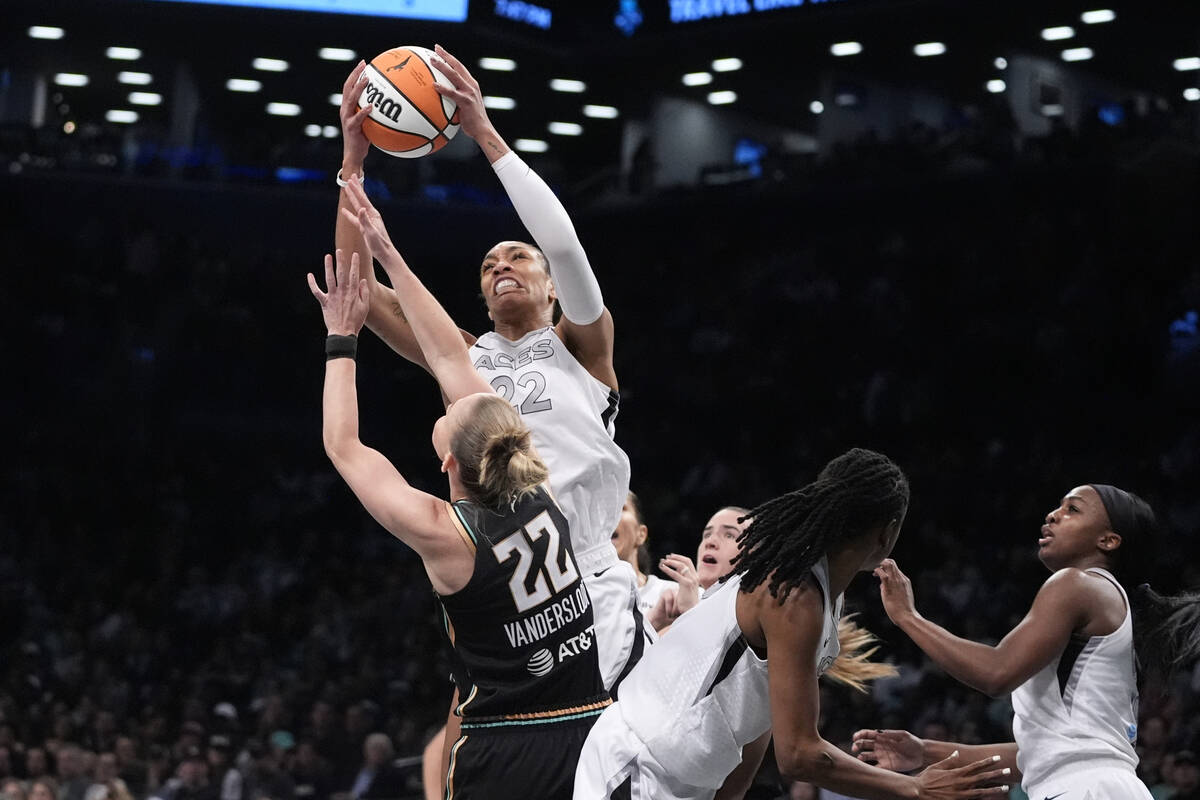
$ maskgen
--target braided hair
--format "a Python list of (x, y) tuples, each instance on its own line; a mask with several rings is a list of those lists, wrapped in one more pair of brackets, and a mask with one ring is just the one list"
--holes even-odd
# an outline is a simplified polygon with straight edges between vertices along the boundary
[(739, 551), (733, 560), (730, 575), (741, 574), (741, 590), (749, 592), (768, 579), (770, 593), (782, 603), (792, 589), (805, 584), (812, 566), (836, 545), (862, 535), (871, 526), (885, 524), (902, 516), (907, 508), (909, 497), (908, 481), (900, 468), (883, 454), (855, 447), (828, 463), (813, 482), (799, 489), (766, 502), (748, 512), (752, 522), (739, 538)]

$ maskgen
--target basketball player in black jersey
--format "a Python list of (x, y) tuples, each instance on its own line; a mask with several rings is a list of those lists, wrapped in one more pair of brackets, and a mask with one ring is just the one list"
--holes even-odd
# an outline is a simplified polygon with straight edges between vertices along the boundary
[[(357, 336), (366, 318), (370, 296), (355, 253), (347, 262), (339, 249), (336, 260), (325, 256), (326, 292), (309, 273), (310, 288), (320, 304), (328, 331), (323, 430), (324, 447), (334, 465), (372, 517), (419, 554), (444, 609), (447, 632), (453, 644), (462, 734), (454, 744), (447, 779), (447, 798), (569, 798), (580, 749), (595, 718), (610, 702), (602, 683), (593, 640), (592, 605), (574, 559), (567, 522), (545, 486), (548, 473), (516, 411), (473, 369), (467, 351), (445, 311), (415, 315), (450, 331), (417, 330), (432, 370), (451, 403), (433, 428), (433, 446), (449, 479), (451, 504), (411, 487), (388, 460), (359, 440), (355, 356)], [(428, 292), (405, 303), (437, 303)], [(457, 339), (459, 345), (438, 350), (438, 343)]]

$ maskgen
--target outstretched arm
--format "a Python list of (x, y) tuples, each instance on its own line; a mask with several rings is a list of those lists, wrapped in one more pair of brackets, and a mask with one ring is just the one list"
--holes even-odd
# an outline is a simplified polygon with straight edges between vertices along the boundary
[(344, 193), (351, 207), (344, 212), (347, 222), (357, 229), (388, 274), (396, 290), (396, 297), (401, 311), (406, 318), (424, 361), (439, 383), (448, 403), (474, 393), (492, 391), (490, 384), (473, 368), (463, 335), (439, 303), (410, 269), (391, 241), (381, 216), (369, 200), (359, 178), (352, 178)]
[(413, 548), (423, 559), (437, 590), (456, 590), (466, 583), (458, 581), (464, 568), (469, 579), (473, 556), (450, 522), (446, 502), (412, 488), (386, 458), (360, 441), (353, 345), (364, 322), (369, 301), (366, 281), (360, 278), (357, 253), (348, 260), (339, 249), (336, 261), (325, 255), (325, 278), (327, 291), (322, 291), (311, 272), (307, 277), (311, 291), (320, 304), (330, 337), (342, 337), (326, 344), (336, 350), (327, 358), (323, 400), (323, 440), (328, 457), (370, 514), (391, 533)]
[(611, 315), (605, 307), (599, 285), (565, 208), (543, 180), (508, 147), (488, 118), (479, 85), (464, 65), (438, 45), (434, 65), (452, 84), (453, 89), (435, 84), (436, 91), (456, 102), (463, 132), (477, 142), (492, 165), (523, 223), (547, 258), (557, 297), (564, 314), (557, 327), (569, 349), (589, 372), (611, 388), (618, 389), (613, 362), (614, 331)]
[(1002, 778), (991, 757), (969, 763), (959, 753), (931, 767), (919, 776), (906, 776), (867, 765), (823, 739), (818, 732), (819, 696), (816, 662), (823, 629), (824, 613), (822, 596), (810, 585), (794, 589), (781, 604), (763, 587), (758, 587), (752, 601), (758, 605), (758, 621), (770, 657), (768, 669), (769, 691), (776, 758), (783, 778), (800, 780), (865, 800), (900, 798), (936, 798), (997, 797), (1002, 794), (1000, 787), (985, 788)]
[[(335, 230), (335, 247), (346, 253), (357, 253), (362, 270), (362, 277), (366, 280), (371, 301), (365, 324), (397, 353), (428, 370), (418, 342), (401, 306), (395, 290), (379, 282), (376, 277), (371, 258), (371, 252), (359, 229), (343, 211), (354, 213), (354, 207), (347, 196), (347, 188), (341, 188)], [(364, 174), (364, 163), (370, 144), (362, 130), (363, 123), (373, 109), (370, 104), (359, 110), (356, 105), (365, 83), (366, 61), (360, 61), (344, 83), (339, 114), (343, 138), (343, 157), (340, 173), (344, 181)]]
[(1043, 586), (1026, 616), (996, 647), (960, 638), (921, 616), (916, 610), (910, 581), (892, 559), (886, 559), (874, 572), (881, 582), (881, 594), (887, 614), (934, 662), (959, 681), (991, 696), (1007, 694), (1034, 675), (1062, 651), (1074, 631), (1088, 621), (1086, 577), (1078, 570), (1069, 569), (1056, 572)]

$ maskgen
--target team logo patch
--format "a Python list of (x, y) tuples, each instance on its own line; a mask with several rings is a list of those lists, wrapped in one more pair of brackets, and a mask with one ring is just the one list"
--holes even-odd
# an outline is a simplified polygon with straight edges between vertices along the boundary
[(537, 677), (542, 677), (549, 673), (554, 667), (556, 662), (553, 655), (549, 650), (542, 648), (535, 652), (531, 657), (527, 665), (528, 672)]

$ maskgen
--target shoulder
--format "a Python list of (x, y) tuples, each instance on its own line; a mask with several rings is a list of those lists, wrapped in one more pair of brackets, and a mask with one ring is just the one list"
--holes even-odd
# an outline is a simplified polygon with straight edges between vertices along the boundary
[(1086, 615), (1089, 610), (1096, 607), (1096, 603), (1105, 600), (1113, 589), (1110, 582), (1078, 568), (1069, 567), (1058, 570), (1047, 579), (1039, 591), (1034, 602), (1034, 607), (1048, 610), (1052, 609)]

